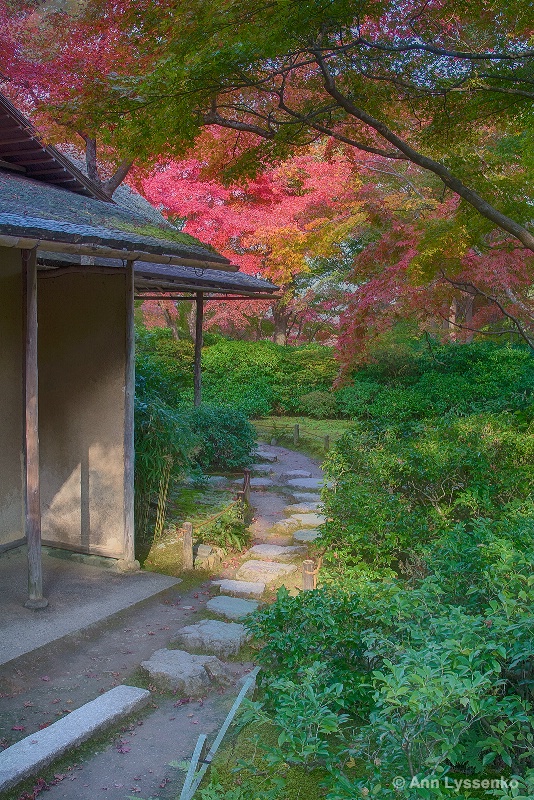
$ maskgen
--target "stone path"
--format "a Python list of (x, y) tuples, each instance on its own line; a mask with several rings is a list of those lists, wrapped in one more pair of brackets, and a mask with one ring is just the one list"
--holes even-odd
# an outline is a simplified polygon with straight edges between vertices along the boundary
[[(155, 630), (149, 632), (156, 640), (148, 658), (139, 659), (140, 671), (153, 692), (174, 693), (178, 701), (160, 700), (138, 730), (134, 724), (125, 731), (125, 739), (98, 752), (79, 768), (83, 773), (70, 775), (69, 782), (76, 779), (75, 792), (62, 780), (47, 790), (47, 800), (70, 800), (74, 795), (81, 800), (91, 800), (102, 793), (109, 800), (124, 800), (136, 793), (159, 798), (175, 797), (182, 778), (169, 768), (169, 761), (190, 757), (198, 732), (210, 733), (221, 724), (226, 705), (222, 700), (233, 696), (238, 679), (250, 669), (251, 665), (225, 660), (236, 658), (250, 636), (241, 621), (262, 602), (268, 601), (283, 583), (293, 592), (301, 588), (301, 562), (307, 557), (309, 544), (319, 535), (318, 527), (325, 519), (321, 512), (320, 490), (323, 485), (323, 475), (318, 465), (305, 455), (279, 447), (260, 445), (251, 483), (253, 507), (257, 510), (251, 526), (254, 542), (243, 557), (225, 568), (218, 579), (211, 581), (212, 591), (194, 591), (177, 603), (182, 611), (179, 627), (159, 625), (159, 630), (170, 630), (157, 649)], [(219, 619), (198, 619), (197, 612), (204, 610)], [(123, 758), (131, 750), (136, 750), (136, 760)], [(185, 625), (188, 612), (197, 618)], [(195, 698), (200, 698), (198, 705), (191, 705)], [(122, 654), (134, 651), (120, 649)], [(24, 705), (33, 706), (33, 702), (26, 701)], [(175, 750), (168, 738), (171, 734)], [(213, 598), (213, 589), (220, 593)], [(82, 704), (77, 713), (84, 713)]]

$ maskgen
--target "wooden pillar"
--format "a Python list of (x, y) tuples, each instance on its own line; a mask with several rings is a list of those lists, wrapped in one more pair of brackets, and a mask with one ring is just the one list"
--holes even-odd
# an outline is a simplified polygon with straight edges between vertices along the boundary
[(302, 566), (302, 587), (304, 591), (309, 591), (315, 589), (316, 585), (316, 579), (315, 566), (313, 560), (309, 559), (303, 561)]
[(201, 357), (203, 341), (203, 315), (204, 305), (202, 292), (197, 292), (196, 297), (195, 339), (194, 370), (194, 406), (197, 407), (201, 405), (202, 393), (202, 384)]
[(24, 436), (25, 528), (28, 557), (28, 598), (24, 606), (33, 609), (42, 609), (48, 605), (48, 601), (43, 597), (42, 582), (41, 527), (39, 449), (38, 402), (38, 331), (37, 308), (37, 265), (36, 250), (24, 249), (22, 253), (24, 334)]
[(193, 534), (192, 523), (188, 522), (184, 522), (182, 530), (183, 530), (183, 570), (192, 570), (194, 567), (193, 542)]
[(124, 553), (123, 557), (126, 567), (134, 568), (139, 565), (135, 562), (134, 494), (134, 409), (135, 387), (135, 337), (134, 314), (134, 262), (128, 260), (126, 270), (126, 289), (125, 293), (126, 307), (125, 376), (124, 411)]

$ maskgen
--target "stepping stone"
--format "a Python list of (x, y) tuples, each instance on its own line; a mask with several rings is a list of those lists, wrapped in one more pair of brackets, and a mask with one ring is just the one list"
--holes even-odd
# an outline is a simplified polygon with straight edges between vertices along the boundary
[(267, 451), (261, 449), (257, 449), (255, 454), (259, 461), (261, 462), (274, 463), (278, 460), (277, 455)]
[(226, 486), (228, 483), (228, 477), (218, 475), (208, 476), (207, 481), (211, 486), (218, 487)]
[(204, 620), (180, 629), (174, 640), (189, 650), (205, 653), (210, 653), (217, 656), (226, 657), (237, 654), (243, 645), (251, 638), (251, 634), (247, 631), (243, 625), (233, 622), (229, 623), (216, 620)]
[(310, 527), (312, 528), (317, 527), (323, 524), (327, 521), (326, 517), (322, 515), (314, 513), (298, 513), (292, 515), (289, 519), (297, 523), (302, 527)]
[(277, 535), (291, 535), (293, 531), (297, 528), (301, 527), (301, 523), (296, 520), (290, 518), (288, 519), (284, 519), (272, 525), (266, 532), (266, 536)]
[(122, 685), (106, 692), (43, 729), (26, 737), (0, 753), (0, 793), (8, 789), (28, 777), (39, 772), (43, 768), (106, 727), (116, 722), (146, 705), (150, 698), (150, 692), (144, 689)]
[(320, 535), (320, 531), (316, 529), (301, 529), (293, 532), (293, 539), (298, 542), (304, 542), (302, 543), (313, 542)]
[(198, 698), (206, 695), (212, 687), (213, 683), (226, 687), (232, 683), (232, 676), (224, 664), (215, 656), (195, 655), (185, 651), (177, 650), (162, 649), (155, 652), (150, 659), (141, 663), (142, 667), (156, 686), (165, 691), (173, 691), (186, 697)]
[(258, 475), (266, 476), (272, 474), (272, 467), (268, 464), (254, 464), (249, 468), (252, 472)]
[(233, 596), (248, 597), (261, 597), (265, 590), (265, 582), (256, 582), (227, 579), (212, 580), (212, 584), (219, 586), (221, 591)]
[(312, 478), (312, 473), (309, 471), (299, 469), (295, 469), (281, 473), (281, 477), (287, 479)]
[(323, 506), (321, 502), (316, 502), (308, 503), (303, 502), (301, 503), (293, 504), (288, 506), (284, 508), (284, 512), (291, 515), (295, 513), (308, 513), (316, 511)]
[(291, 479), (287, 481), (287, 485), (296, 489), (301, 489), (305, 490), (310, 489), (322, 489), (324, 485), (324, 480), (321, 478), (313, 478), (303, 478)]
[(251, 560), (244, 563), (237, 572), (237, 577), (245, 580), (260, 581), (267, 583), (273, 582), (298, 569), (295, 565), (256, 560)]
[(274, 484), (273, 480), (269, 478), (263, 477), (252, 477), (250, 480), (250, 484), (251, 488), (264, 489), (273, 486)]
[(254, 601), (233, 597), (223, 595), (219, 595), (209, 600), (206, 604), (206, 608), (211, 612), (219, 615), (231, 620), (240, 620), (257, 610), (259, 603)]
[(295, 502), (321, 502), (321, 496), (315, 493), (299, 492), (292, 492), (291, 496)]
[(261, 560), (285, 562), (291, 561), (300, 556), (307, 556), (307, 548), (299, 546), (284, 546), (272, 544), (260, 544), (252, 547), (246, 555), (261, 559)]

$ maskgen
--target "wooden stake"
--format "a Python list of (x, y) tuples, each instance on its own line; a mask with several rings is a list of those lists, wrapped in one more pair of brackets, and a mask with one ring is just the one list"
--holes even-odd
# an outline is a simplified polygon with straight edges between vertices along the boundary
[(302, 587), (304, 591), (312, 590), (316, 588), (315, 585), (315, 566), (313, 560), (307, 560), (303, 561), (302, 568)]
[(251, 476), (250, 469), (244, 469), (243, 495), (243, 499), (246, 504), (250, 506), (250, 495), (251, 489), (250, 482)]
[(186, 521), (183, 525), (183, 570), (192, 570), (194, 566), (193, 553), (193, 533), (192, 524)]
[(299, 424), (295, 424), (294, 426), (293, 435), (293, 442), (295, 446), (298, 445), (299, 441), (299, 436), (300, 432), (299, 428)]
[(24, 605), (32, 609), (43, 609), (49, 604), (43, 596), (42, 580), (41, 525), (40, 494), (38, 399), (38, 330), (37, 307), (37, 269), (36, 250), (21, 250), (22, 257), (24, 317), (24, 401), (25, 415), (24, 440), (25, 515), (25, 528), (28, 558), (28, 598)]
[(194, 368), (194, 406), (197, 407), (201, 405), (202, 393), (202, 382), (201, 359), (203, 340), (203, 292), (197, 292), (196, 297), (195, 339)]
[(128, 261), (126, 272), (126, 289), (125, 293), (126, 309), (125, 373), (124, 412), (124, 552), (123, 557), (125, 561), (133, 566), (135, 562), (134, 494), (134, 406), (135, 384), (135, 338), (134, 315), (134, 261)]
[(324, 449), (325, 451), (329, 451), (330, 447), (330, 439), (329, 435), (325, 435), (327, 436), (324, 436)]

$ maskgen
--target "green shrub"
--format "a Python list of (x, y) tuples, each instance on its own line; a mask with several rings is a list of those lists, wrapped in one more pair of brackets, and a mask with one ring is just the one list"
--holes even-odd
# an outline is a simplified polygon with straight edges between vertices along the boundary
[(217, 406), (203, 405), (187, 413), (187, 418), (193, 434), (197, 437), (199, 444), (195, 454), (195, 461), (203, 471), (217, 470), (230, 471), (244, 468), (252, 464), (254, 451), (256, 444), (256, 435), (255, 430), (242, 411), (225, 406)]
[(317, 419), (330, 419), (336, 417), (337, 413), (337, 407), (335, 395), (329, 392), (315, 391), (301, 396), (299, 404), (303, 413), (310, 417)]
[(248, 510), (242, 502), (237, 502), (232, 504), (215, 518), (198, 527), (196, 532), (200, 541), (240, 552), (251, 543), (251, 533), (248, 527)]

